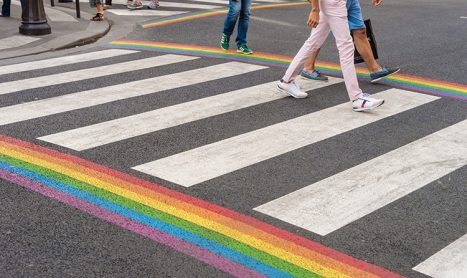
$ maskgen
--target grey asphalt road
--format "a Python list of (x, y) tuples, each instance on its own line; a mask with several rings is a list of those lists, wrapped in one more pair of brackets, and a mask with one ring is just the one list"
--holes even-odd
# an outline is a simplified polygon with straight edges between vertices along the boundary
[[(347, 102), (344, 84), (338, 84), (313, 91), (309, 98), (299, 101), (286, 98), (192, 122), (79, 152), (38, 140), (42, 136), (106, 121), (277, 80), (285, 69), (271, 67), (260, 71), (113, 102), (1, 126), (0, 133), (72, 154), (238, 211), (361, 259), (409, 277), (426, 277), (411, 268), (467, 233), (467, 165), (326, 236), (319, 235), (257, 212), (253, 208), (350, 168), (440, 130), (467, 119), (467, 105), (465, 101), (443, 98), (325, 140), (187, 188), (134, 170), (130, 167), (188, 150)], [(227, 274), (164, 246), (5, 181), (0, 181), (0, 268), (5, 277), (223, 277)], [(373, 22), (383, 65), (400, 66), (403, 73), (463, 84), (467, 84), (467, 18), (467, 5), (464, 0), (425, 0), (413, 1), (393, 0), (378, 8), (371, 7), (369, 1), (362, 1), (364, 15)], [(293, 56), (310, 32), (305, 23), (309, 8), (302, 6), (286, 8), (254, 11), (249, 34), (249, 46), (258, 51)], [(225, 63), (222, 59), (203, 58), (176, 64), (26, 90), (0, 96), (0, 109), (12, 105), (158, 76)], [(143, 40), (217, 46), (224, 16), (219, 16), (150, 29), (137, 28), (125, 38)], [(113, 58), (0, 76), (0, 83), (60, 73), (162, 55), (154, 52), (142, 52)], [(102, 41), (94, 45), (67, 51), (22, 58), (1, 64), (39, 60), (76, 52), (90, 52), (103, 49), (106, 44)], [(338, 56), (332, 40), (328, 40), (321, 52), (319, 60), (337, 62)], [(390, 87), (361, 82), (362, 90), (371, 93), (382, 92)]]

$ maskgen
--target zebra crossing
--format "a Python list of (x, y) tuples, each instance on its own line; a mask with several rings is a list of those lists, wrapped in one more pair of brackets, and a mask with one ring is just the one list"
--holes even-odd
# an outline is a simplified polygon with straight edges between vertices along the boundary
[[(0, 67), (0, 131), (12, 136), (24, 137), (24, 130), (15, 134), (15, 127), (27, 128), (36, 142), (72, 151), (85, 157), (90, 154), (125, 157), (129, 153), (145, 153), (141, 161), (129, 160), (126, 170), (159, 180), (164, 184), (196, 194), (202, 189), (209, 195), (220, 194), (223, 205), (234, 208), (240, 202), (243, 210), (288, 227), (294, 227), (325, 239), (344, 232), (353, 225), (372, 226), (365, 219), (394, 203), (403, 202), (409, 196), (459, 171), (465, 172), (467, 161), (467, 113), (452, 120), (442, 120), (437, 127), (411, 126), (416, 131), (399, 144), (390, 139), (381, 142), (382, 148), (369, 151), (368, 156), (345, 154), (359, 147), (361, 140), (353, 141), (349, 139), (369, 137), (375, 142), (382, 140), (374, 135), (397, 130), (394, 126), (403, 119), (409, 122), (413, 114), (429, 115), (438, 109), (443, 109), (451, 102), (435, 96), (381, 86), (376, 94), (388, 103), (372, 113), (354, 113), (345, 99), (343, 79), (332, 77), (329, 82), (299, 80), (302, 88), (318, 99), (327, 96), (329, 100), (311, 108), (303, 108), (310, 102), (293, 100), (275, 91), (274, 70), (266, 66), (171, 54), (151, 55), (136, 51), (110, 49)], [(430, 253), (423, 254), (418, 262), (409, 265), (414, 271), (434, 277), (462, 277), (467, 275), (466, 229), (462, 235)], [(103, 119), (83, 120), (95, 111), (107, 112), (117, 103), (129, 108), (136, 105), (138, 98), (144, 111), (131, 111), (122, 115), (112, 114)], [(135, 80), (109, 85), (100, 85), (102, 78), (118, 77), (136, 74)], [(1, 100), (21, 95), (26, 92), (38, 98), (1, 106)], [(61, 123), (78, 119), (67, 128), (57, 124), (52, 128), (37, 128), (44, 121)], [(119, 57), (125, 60), (102, 66), (94, 64), (100, 60)], [(59, 88), (59, 96), (41, 97), (48, 88)], [(146, 138), (156, 138), (153, 148), (137, 144)], [(258, 77), (249, 85), (241, 81), (246, 74)], [(79, 90), (81, 83), (94, 83), (95, 89)], [(317, 164), (329, 169), (324, 173), (316, 173)], [(146, 99), (148, 103), (160, 103), (155, 109), (145, 106)], [(259, 119), (244, 116), (255, 114), (264, 116)], [(298, 110), (293, 114), (284, 115), (292, 108)], [(312, 156), (319, 157), (319, 161), (307, 160)], [(190, 92), (203, 92), (201, 98)], [(335, 156), (324, 150), (335, 149)], [(75, 113), (76, 117), (67, 118), (69, 113)], [(234, 129), (235, 125), (243, 125), (241, 129)], [(222, 118), (227, 124), (220, 124)]]
[[(127, 0), (116, 0), (112, 1), (113, 7), (107, 10), (106, 12), (122, 16), (163, 17), (168, 16), (172, 16), (185, 13), (206, 10), (213, 10), (227, 8), (228, 6), (228, 1), (220, 0), (210, 0), (188, 1), (160, 1), (160, 6), (156, 9), (150, 9), (130, 10), (119, 7), (122, 5), (127, 5)], [(285, 3), (285, 0), (257, 0), (252, 1), (252, 5), (258, 5), (276, 3)], [(142, 0), (143, 7), (147, 7), (150, 1)]]

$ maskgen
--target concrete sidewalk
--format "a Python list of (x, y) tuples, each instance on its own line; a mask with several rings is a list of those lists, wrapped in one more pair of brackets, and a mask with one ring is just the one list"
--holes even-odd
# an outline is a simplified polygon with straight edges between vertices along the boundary
[(96, 22), (90, 21), (91, 16), (88, 1), (81, 2), (81, 7), (85, 9), (81, 11), (81, 18), (76, 18), (76, 13), (74, 9), (74, 3), (59, 4), (57, 0), (54, 8), (50, 6), (50, 2), (44, 3), (49, 25), (51, 26), (52, 34), (41, 36), (24, 36), (19, 33), (19, 27), (21, 24), (21, 9), (19, 1), (13, 0), (11, 7), (11, 18), (0, 17), (0, 60), (5, 59), (30, 55), (88, 44), (93, 42), (105, 35), (110, 30), (110, 24), (108, 21)]

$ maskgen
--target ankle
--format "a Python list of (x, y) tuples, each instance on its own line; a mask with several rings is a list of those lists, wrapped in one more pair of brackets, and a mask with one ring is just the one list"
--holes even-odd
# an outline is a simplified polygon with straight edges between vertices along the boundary
[(380, 71), (384, 69), (380, 66), (379, 65), (372, 67), (372, 69), (370, 71), (370, 73), (375, 73)]

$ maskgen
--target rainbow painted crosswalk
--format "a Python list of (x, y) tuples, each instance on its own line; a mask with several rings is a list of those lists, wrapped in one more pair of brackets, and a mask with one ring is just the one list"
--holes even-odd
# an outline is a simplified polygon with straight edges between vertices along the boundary
[(168, 189), (163, 187), (84, 160), (79, 158), (4, 136), (0, 136), (0, 177), (11, 182), (82, 210), (88, 213), (169, 246), (238, 277), (293, 277), (401, 277), (385, 270), (355, 259), (313, 242), (241, 214)]

